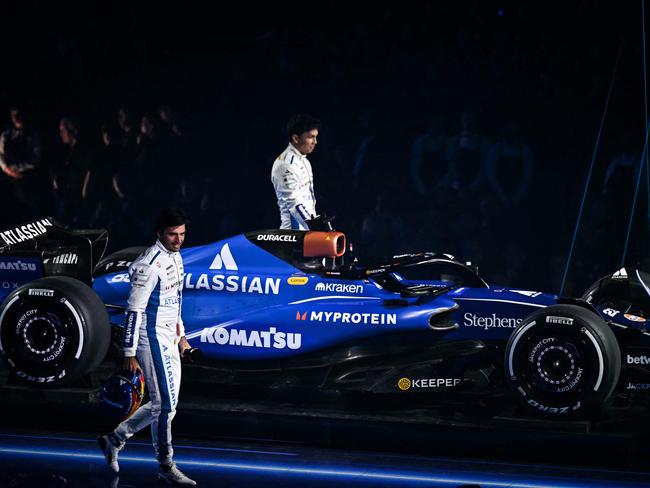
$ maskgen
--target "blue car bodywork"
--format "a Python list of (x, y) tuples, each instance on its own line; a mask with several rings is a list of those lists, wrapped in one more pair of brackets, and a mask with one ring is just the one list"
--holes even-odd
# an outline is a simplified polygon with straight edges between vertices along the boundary
[[(348, 254), (344, 235), (338, 232), (268, 230), (249, 232), (210, 244), (181, 250), (185, 269), (182, 313), (188, 342), (201, 350), (208, 365), (229, 371), (222, 380), (229, 383), (284, 384), (329, 389), (401, 394), (408, 392), (482, 394), (495, 391), (514, 391), (531, 410), (545, 414), (569, 413), (610, 400), (615, 390), (633, 400), (650, 392), (650, 330), (645, 318), (650, 310), (650, 277), (636, 270), (621, 270), (596, 282), (582, 299), (568, 299), (536, 291), (489, 285), (471, 267), (454, 260), (451, 256), (433, 253), (404, 254), (376, 264), (364, 264)], [(6, 308), (16, 301), (26, 310), (43, 290), (29, 285), (42, 274), (72, 276), (90, 285), (106, 310), (118, 347), (123, 332), (126, 303), (130, 288), (128, 266), (143, 248), (130, 248), (99, 260), (102, 237), (89, 238), (89, 231), (65, 232), (54, 227), (40, 234), (50, 239), (62, 233), (54, 249), (34, 242), (18, 259), (15, 244), (0, 257)], [(40, 371), (28, 343), (6, 326), (1, 333)], [(31, 373), (23, 377), (32, 382), (57, 381), (58, 377)]]

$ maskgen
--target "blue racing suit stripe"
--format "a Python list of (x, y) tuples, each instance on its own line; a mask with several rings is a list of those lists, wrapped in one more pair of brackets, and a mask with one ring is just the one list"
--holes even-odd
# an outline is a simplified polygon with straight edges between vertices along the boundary
[(304, 205), (300, 204), (299, 204), (295, 206), (297, 212), (303, 220), (308, 220), (310, 216), (309, 215), (305, 209)]
[(147, 334), (159, 391), (161, 398), (161, 410), (158, 420), (158, 457), (160, 461), (168, 457), (170, 444), (168, 436), (168, 416), (172, 408), (169, 389), (162, 356), (160, 350), (160, 344), (156, 333), (157, 313), (159, 303), (160, 287), (159, 279), (150, 297), (146, 312), (147, 316)]
[(160, 255), (160, 251), (157, 251), (155, 255), (153, 256), (149, 262), (149, 265), (152, 265), (156, 258)]
[(138, 315), (137, 312), (131, 311), (127, 311), (123, 339), (123, 347), (132, 347), (134, 344), (135, 328), (139, 326), (137, 319)]

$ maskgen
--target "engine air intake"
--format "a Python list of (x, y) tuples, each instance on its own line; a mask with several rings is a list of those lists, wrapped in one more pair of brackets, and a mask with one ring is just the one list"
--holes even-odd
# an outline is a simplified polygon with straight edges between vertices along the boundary
[(308, 231), (304, 236), (303, 251), (304, 257), (323, 257), (334, 258), (343, 256), (346, 248), (346, 236), (341, 232), (332, 231), (328, 232), (320, 231)]

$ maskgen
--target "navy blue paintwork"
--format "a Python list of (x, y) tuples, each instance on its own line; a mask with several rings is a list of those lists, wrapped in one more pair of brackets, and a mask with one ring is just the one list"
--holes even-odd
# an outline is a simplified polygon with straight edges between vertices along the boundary
[[(343, 279), (304, 272), (263, 249), (242, 235), (211, 244), (182, 250), (185, 271), (184, 284), (183, 315), (187, 336), (192, 346), (200, 347), (207, 358), (224, 359), (277, 359), (286, 358), (347, 342), (385, 335), (406, 334), (418, 331), (430, 332), (431, 341), (459, 339), (505, 340), (524, 318), (539, 309), (556, 303), (557, 296), (538, 292), (499, 287), (479, 288), (464, 287), (453, 289), (436, 297), (424, 299), (412, 298), (400, 299), (400, 294), (383, 289), (374, 278)], [(128, 273), (123, 271), (98, 277), (92, 286), (106, 304), (119, 307), (109, 309), (113, 323), (123, 326), (123, 312), (129, 288)], [(460, 326), (443, 334), (430, 329), (430, 317), (445, 312)], [(417, 281), (443, 287), (445, 282)], [(395, 279), (407, 281), (395, 273)], [(395, 306), (395, 298), (403, 302)]]

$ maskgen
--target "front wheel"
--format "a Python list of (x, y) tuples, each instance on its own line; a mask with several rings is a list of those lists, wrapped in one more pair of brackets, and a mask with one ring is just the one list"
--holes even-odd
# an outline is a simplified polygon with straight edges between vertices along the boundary
[(43, 278), (27, 283), (10, 294), (4, 301), (0, 309), (0, 355), (8, 365), (12, 373), (28, 383), (49, 386), (69, 385), (95, 369), (105, 357), (110, 343), (110, 327), (105, 307), (93, 290), (83, 283), (70, 277), (54, 276)]
[(519, 325), (510, 338), (506, 347), (505, 362), (506, 376), (512, 390), (529, 412), (558, 419), (596, 415), (610, 400), (619, 377), (621, 365), (620, 349), (614, 333), (600, 317), (591, 311), (576, 305), (555, 305), (541, 310), (529, 316)]

